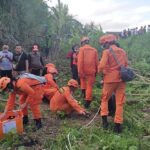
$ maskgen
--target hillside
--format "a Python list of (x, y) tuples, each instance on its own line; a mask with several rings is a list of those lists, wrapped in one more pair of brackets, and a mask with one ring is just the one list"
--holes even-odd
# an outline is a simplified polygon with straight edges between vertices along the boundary
[[(30, 125), (26, 127), (23, 135), (19, 136), (15, 134), (11, 134), (7, 136), (5, 140), (0, 141), (0, 149), (13, 149), (25, 150), (23, 149), (32, 150), (34, 149), (39, 150), (104, 150), (149, 150), (150, 148), (149, 139), (150, 141), (150, 102), (150, 94), (150, 80), (148, 79), (150, 70), (149, 60), (150, 52), (149, 44), (150, 34), (146, 34), (140, 36), (128, 38), (128, 39), (120, 41), (121, 46), (127, 51), (131, 65), (136, 71), (138, 75), (139, 75), (135, 81), (128, 83), (127, 88), (127, 98), (125, 107), (124, 112), (124, 118), (123, 133), (119, 135), (113, 134), (113, 124), (112, 122), (113, 118), (109, 118), (111, 129), (106, 131), (103, 130), (101, 124), (101, 119), (97, 111), (99, 107), (100, 101), (101, 89), (98, 84), (100, 77), (97, 77), (97, 83), (94, 88), (93, 102), (91, 108), (87, 111), (91, 112), (90, 118), (87, 118), (75, 115), (69, 117), (65, 117), (64, 114), (52, 114), (49, 110), (49, 106), (46, 104), (42, 104), (43, 120), (43, 128), (36, 132), (33, 132), (34, 125), (30, 119)], [(64, 55), (58, 57), (63, 59), (57, 61), (57, 66), (59, 71), (59, 75), (57, 81), (60, 86), (64, 85), (70, 77), (69, 66), (69, 61), (65, 59)], [(77, 91), (75, 96), (79, 101), (82, 105), (83, 101), (80, 95), (80, 91)], [(0, 111), (3, 111), (4, 102), (0, 104)]]

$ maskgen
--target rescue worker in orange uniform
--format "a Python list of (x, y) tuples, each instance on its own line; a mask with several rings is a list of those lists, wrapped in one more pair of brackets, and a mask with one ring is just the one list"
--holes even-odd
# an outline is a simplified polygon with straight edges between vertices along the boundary
[(53, 80), (56, 84), (56, 79), (55, 78), (58, 74), (58, 72), (55, 65), (51, 63), (49, 63), (45, 65), (42, 75), (43, 76), (47, 74), (51, 74)]
[(63, 111), (64, 113), (69, 114), (73, 112), (74, 111), (78, 112), (79, 114), (84, 115), (86, 114), (86, 110), (80, 106), (76, 100), (74, 98), (72, 94), (74, 93), (74, 92), (78, 87), (78, 82), (76, 80), (72, 79), (70, 81), (69, 79), (67, 86), (65, 87), (60, 88), (55, 94), (52, 98), (50, 104), (50, 110), (53, 112)]
[(115, 35), (110, 34), (102, 36), (99, 40), (99, 43), (102, 45), (105, 50), (103, 51), (101, 60), (100, 60), (98, 68), (98, 72), (100, 73), (102, 72), (104, 76), (104, 84), (102, 92), (101, 108), (101, 112), (100, 113), (102, 117), (103, 128), (107, 129), (108, 127), (107, 117), (109, 112), (108, 111), (108, 101), (114, 92), (115, 93), (116, 99), (116, 110), (114, 120), (115, 125), (114, 130), (114, 132), (119, 133), (121, 132), (121, 125), (123, 122), (123, 107), (125, 100), (125, 89), (126, 85), (125, 82), (122, 81), (120, 75), (120, 67), (115, 60), (111, 52), (110, 53), (110, 48), (112, 49), (123, 66), (127, 66), (128, 64), (126, 53), (123, 49), (118, 47), (118, 43), (116, 42), (117, 40)]
[(51, 78), (47, 75), (46, 77), (40, 77), (27, 73), (26, 74), (22, 74), (19, 78), (15, 80), (11, 80), (11, 79), (6, 77), (2, 77), (0, 80), (0, 89), (5, 92), (9, 92), (9, 96), (4, 112), (0, 117), (1, 118), (2, 118), (6, 115), (8, 111), (12, 111), (14, 108), (16, 97), (17, 93), (19, 96), (20, 106), (22, 110), (24, 116), (23, 119), (23, 123), (26, 124), (28, 123), (28, 106), (29, 106), (32, 112), (35, 122), (35, 124), (37, 128), (38, 129), (42, 127), (41, 118), (40, 106), (43, 96), (44, 92), (43, 87), (46, 82), (51, 82)]
[(43, 71), (43, 77), (45, 74), (49, 74), (51, 77), (52, 82), (50, 82), (44, 85), (44, 100), (42, 101), (49, 103), (51, 99), (55, 93), (59, 88), (56, 82), (55, 77), (58, 73), (58, 72), (54, 64), (50, 63), (48, 65), (47, 63)]
[(83, 37), (81, 40), (81, 45), (78, 56), (78, 60), (77, 64), (78, 68), (78, 73), (80, 78), (82, 94), (84, 95), (85, 101), (85, 108), (87, 108), (89, 107), (92, 100), (92, 89), (94, 84), (97, 71), (98, 63), (98, 54), (97, 50), (89, 45), (89, 38), (87, 37)]

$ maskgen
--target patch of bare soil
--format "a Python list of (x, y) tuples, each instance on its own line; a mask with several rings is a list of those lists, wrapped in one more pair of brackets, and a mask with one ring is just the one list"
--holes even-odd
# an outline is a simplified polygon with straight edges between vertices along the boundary
[[(42, 122), (43, 126), (42, 129), (38, 130), (34, 130), (35, 128), (33, 124), (31, 124), (32, 121), (30, 120), (30, 124), (26, 127), (25, 128), (25, 132), (20, 137), (21, 144), (17, 145), (17, 147), (24, 146), (26, 150), (43, 150), (45, 142), (49, 141), (56, 138), (59, 133), (62, 124), (64, 120), (71, 126), (80, 126), (80, 127), (84, 126), (90, 122), (93, 118), (95, 116), (95, 112), (94, 112), (87, 116), (82, 116), (75, 113), (69, 116), (60, 117), (57, 115), (49, 111), (49, 105), (47, 104), (42, 104), (41, 109), (42, 107)], [(95, 121), (90, 124), (97, 122), (100, 122), (100, 117), (101, 116), (97, 115), (94, 120)]]
[(37, 130), (36, 130), (33, 122), (30, 118), (30, 124), (25, 127), (25, 131), (20, 137), (21, 144), (18, 144), (17, 147), (24, 146), (25, 148), (25, 150), (42, 150), (46, 141), (48, 141), (52, 139), (55, 139), (58, 134), (59, 130), (61, 126), (61, 120), (54, 114), (50, 113), (48, 106), (49, 105), (44, 104), (43, 103), (41, 107), (42, 113), (42, 123), (43, 127), (41, 129)]

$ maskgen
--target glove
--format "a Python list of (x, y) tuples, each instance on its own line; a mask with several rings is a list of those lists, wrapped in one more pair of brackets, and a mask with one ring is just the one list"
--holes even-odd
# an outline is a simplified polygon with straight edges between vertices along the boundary
[(83, 110), (82, 110), (78, 113), (81, 115), (85, 115), (87, 113)]
[(79, 114), (84, 116), (88, 118), (89, 118), (91, 114), (89, 112), (82, 110), (84, 111), (79, 112)]

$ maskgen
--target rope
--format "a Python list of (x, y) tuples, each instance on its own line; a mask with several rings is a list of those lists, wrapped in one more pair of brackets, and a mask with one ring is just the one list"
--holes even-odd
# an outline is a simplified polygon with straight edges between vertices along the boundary
[[(98, 110), (99, 111), (97, 111), (92, 119), (86, 124), (79, 129), (80, 130), (81, 130), (87, 127), (92, 123), (99, 113), (100, 109), (100, 106)], [(71, 133), (69, 132), (67, 135), (68, 145), (69, 143), (70, 150), (72, 150), (72, 148), (69, 136), (70, 136)], [(68, 150), (68, 147), (66, 145), (67, 150)]]
[(100, 111), (100, 106), (98, 110), (99, 111), (97, 111), (92, 119), (86, 124), (80, 128), (80, 130), (87, 127), (92, 123), (99, 113)]
[(70, 136), (69, 138), (70, 135), (70, 131), (67, 136), (69, 146), (70, 150), (72, 150), (71, 142), (70, 141)]

